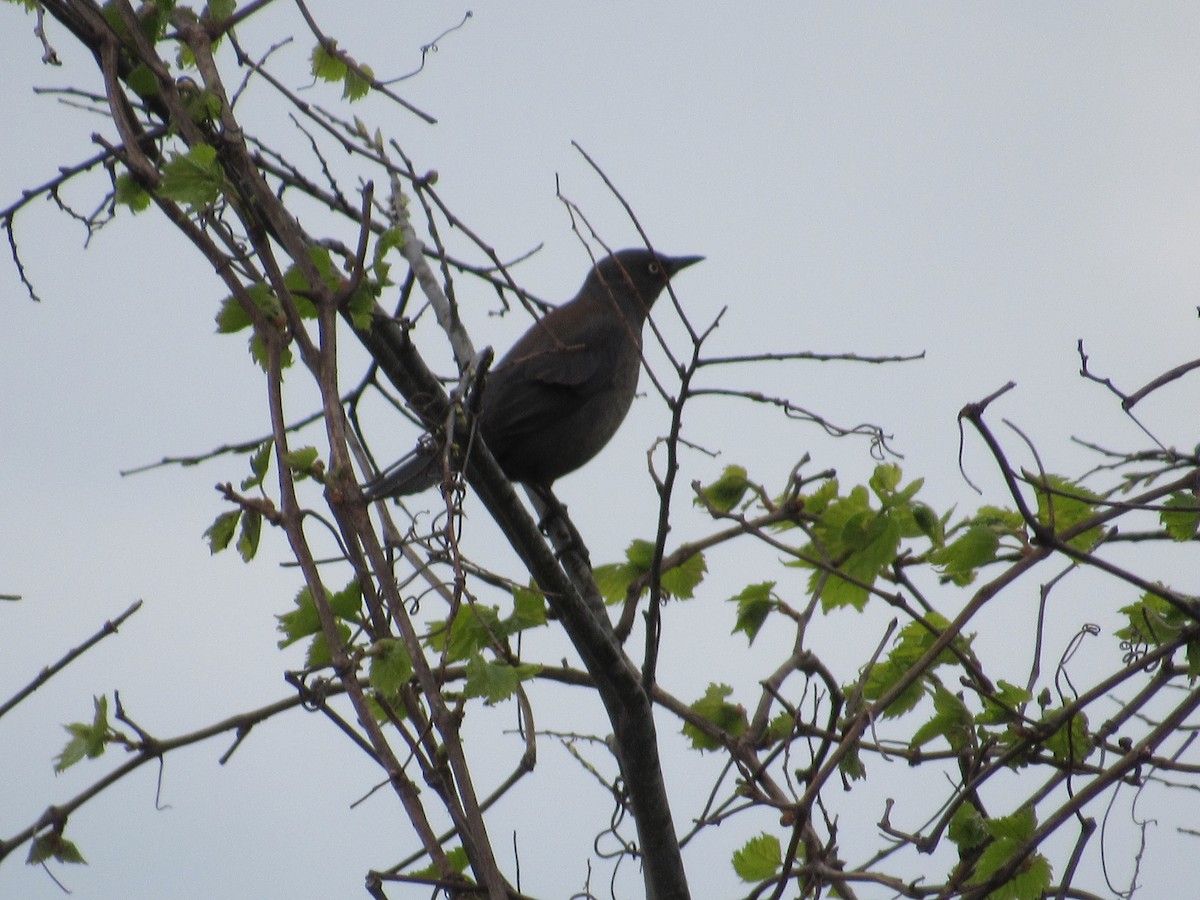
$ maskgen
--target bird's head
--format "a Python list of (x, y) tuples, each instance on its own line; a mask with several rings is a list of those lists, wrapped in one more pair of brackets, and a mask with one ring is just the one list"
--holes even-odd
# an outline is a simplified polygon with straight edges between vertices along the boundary
[(592, 289), (606, 292), (634, 314), (644, 316), (673, 276), (684, 268), (702, 260), (704, 256), (687, 256), (673, 257), (657, 254), (644, 247), (619, 251), (599, 261), (589, 274), (584, 290)]

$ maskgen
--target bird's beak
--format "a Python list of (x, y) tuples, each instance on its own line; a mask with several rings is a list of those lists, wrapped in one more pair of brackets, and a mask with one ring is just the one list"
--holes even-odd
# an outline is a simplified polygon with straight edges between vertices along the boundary
[(667, 271), (668, 278), (672, 277), (683, 269), (705, 259), (705, 257), (698, 255), (694, 256), (668, 257), (660, 257)]

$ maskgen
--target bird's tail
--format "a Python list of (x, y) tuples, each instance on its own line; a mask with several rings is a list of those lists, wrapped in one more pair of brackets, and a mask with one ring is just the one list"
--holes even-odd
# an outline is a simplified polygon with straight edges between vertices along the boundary
[(436, 445), (428, 441), (422, 441), (412, 452), (363, 486), (364, 495), (369, 502), (391, 497), (415, 494), (439, 483), (442, 477), (441, 453)]

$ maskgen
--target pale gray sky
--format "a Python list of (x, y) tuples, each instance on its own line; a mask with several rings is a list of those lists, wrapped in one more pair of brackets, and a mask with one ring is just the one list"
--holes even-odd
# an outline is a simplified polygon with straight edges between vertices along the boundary
[[(441, 120), (431, 128), (385, 103), (363, 103), (353, 112), (398, 138), (420, 169), (437, 168), (440, 190), (457, 214), (507, 258), (546, 245), (516, 273), (543, 298), (568, 299), (588, 266), (555, 193), (555, 178), (614, 247), (637, 244), (636, 232), (570, 142), (578, 141), (619, 185), (661, 251), (709, 257), (677, 280), (679, 297), (701, 327), (727, 306), (712, 354), (792, 350), (927, 353), (925, 362), (887, 368), (785, 363), (728, 376), (846, 423), (880, 423), (935, 507), (980, 503), (957, 472), (957, 410), (1013, 378), (1019, 387), (996, 408), (1035, 439), (1050, 470), (1072, 473), (1087, 465), (1070, 435), (1094, 437), (1121, 449), (1146, 443), (1100, 389), (1077, 378), (1076, 339), (1084, 338), (1096, 368), (1129, 388), (1196, 354), (1200, 221), (1200, 7), (1192, 3), (768, 3), (746, 12), (725, 4), (528, 4), (484, 4), (398, 92)], [(0, 606), (0, 697), (140, 597), (144, 611), (0, 725), (0, 834), (7, 836), (114, 764), (112, 757), (53, 778), (50, 763), (65, 739), (58, 724), (90, 716), (92, 694), (120, 689), (136, 721), (165, 737), (287, 693), (279, 672), (300, 658), (274, 649), (274, 621), (298, 586), (275, 534), (255, 565), (209, 555), (200, 534), (223, 507), (211, 485), (243, 476), (233, 460), (121, 479), (119, 470), (266, 432), (261, 375), (246, 359), (243, 339), (214, 336), (212, 317), (224, 292), (192, 250), (151, 214), (121, 217), (83, 249), (81, 228), (41, 201), (16, 222), (24, 260), (44, 302), (30, 303), (10, 262), (0, 266), (0, 431), (3, 435), (0, 590), (26, 599)], [(259, 730), (219, 769), (224, 745), (206, 744), (167, 761), (161, 812), (154, 811), (155, 773), (148, 768), (75, 815), (68, 829), (92, 865), (59, 873), (79, 898), (357, 897), (364, 871), (396, 860), (406, 825), (390, 796), (347, 809), (379, 776), (322, 722), (297, 712)], [(8, 126), (0, 137), (0, 206), (92, 151), (91, 132), (112, 133), (106, 120), (31, 94), (33, 85), (99, 86), (93, 63), (51, 24), (63, 70), (42, 69), (32, 19), (7, 4), (0, 10), (1, 98)], [(668, 425), (660, 402), (647, 396), (600, 458), (558, 486), (598, 562), (616, 559), (630, 538), (652, 536), (653, 491), (645, 471), (644, 450)], [(864, 442), (833, 441), (767, 411), (716, 403), (694, 407), (687, 436), (723, 456), (685, 458), (686, 479), (708, 479), (729, 461), (776, 485), (804, 450), (851, 482), (872, 469)], [(555, 822), (555, 845), (521, 844), (526, 889), (553, 898), (582, 887), (584, 855), (608, 811), (560, 747), (544, 742), (535, 786), (502, 805), (492, 831), (500, 847), (530, 808)], [(342, 46), (385, 78), (414, 68), (420, 45), (459, 20), (466, 8), (439, 3), (323, 3), (310, 5)], [(730, 587), (668, 612), (664, 681), (686, 692), (689, 664), (747, 658), (720, 602), (748, 581), (782, 577), (728, 554), (709, 563)], [(1180, 896), (1190, 888), (1176, 854), (1196, 852), (1173, 829), (1200, 825), (1180, 794), (1147, 796), (1139, 812), (1157, 818), (1142, 867), (1143, 897)], [(719, 831), (689, 853), (698, 898), (736, 895), (729, 831)], [(286, 3), (241, 33), (256, 55), (287, 32), (298, 39), (275, 57), (282, 72), (302, 73), (311, 44)], [(1195, 444), (1195, 379), (1148, 403), (1144, 415), (1165, 443)], [(837, 653), (848, 633), (873, 647), (888, 615), (834, 615), (816, 627), (830, 664), (856, 665), (863, 652)], [(490, 317), (495, 295), (463, 280), (459, 292), (477, 343), (505, 348), (526, 322)], [(246, 96), (243, 120), (301, 158), (308, 145), (263, 85)], [(881, 793), (863, 790), (847, 800), (848, 859), (874, 845)], [(0, 868), (0, 896), (59, 898), (46, 876), (13, 859)], [(1060, 612), (1064, 635), (1133, 598), (1090, 595), (1085, 581)], [(700, 808), (687, 789), (708, 771), (688, 756), (672, 768), (675, 813), (684, 820)], [(1027, 608), (980, 636), (1003, 669), (1005, 642), (1027, 639)], [(968, 440), (966, 469), (992, 502), (1005, 501), (982, 446)], [(548, 693), (538, 726), (573, 726), (572, 694)], [(596, 803), (577, 817), (550, 804), (568, 790)], [(415, 436), (410, 428), (380, 420), (401, 453)], [(1108, 635), (1088, 646), (1102, 666), (1118, 651)], [(705, 522), (683, 516), (672, 540), (703, 534)], [(307, 412), (311, 393), (293, 376), (292, 412)], [(713, 677), (751, 685), (765, 673), (746, 668)], [(1118, 843), (1108, 858), (1127, 879), (1131, 853)], [(69, 195), (89, 209), (99, 196), (96, 182)], [(625, 867), (621, 896), (637, 896), (637, 877)], [(363, 357), (349, 353), (343, 378), (352, 384)], [(337, 92), (320, 86), (304, 96), (333, 105)], [(1196, 592), (1194, 566), (1175, 586)], [(1037, 600), (1032, 581), (1012, 603)], [(511, 728), (511, 707), (490, 719)], [(669, 336), (682, 330), (660, 313)]]

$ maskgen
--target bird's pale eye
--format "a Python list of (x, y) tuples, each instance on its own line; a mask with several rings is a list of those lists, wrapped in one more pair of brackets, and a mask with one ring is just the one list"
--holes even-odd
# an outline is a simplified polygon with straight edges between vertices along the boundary
[(662, 269), (660, 265), (657, 261), (649, 263), (649, 272), (654, 275), (658, 275), (662, 273)]

